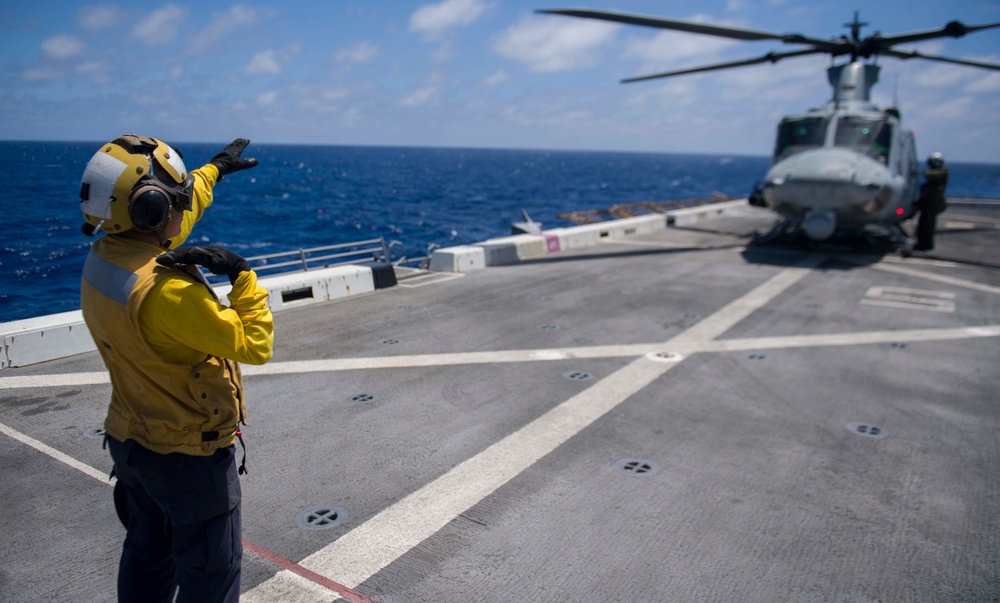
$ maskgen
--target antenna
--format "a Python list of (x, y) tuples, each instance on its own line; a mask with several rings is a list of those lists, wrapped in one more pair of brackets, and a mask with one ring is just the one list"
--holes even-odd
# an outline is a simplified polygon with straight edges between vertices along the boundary
[(870, 25), (870, 23), (859, 21), (859, 11), (855, 10), (853, 21), (843, 24), (844, 28), (850, 28), (852, 36), (851, 39), (854, 41), (859, 41), (861, 28)]

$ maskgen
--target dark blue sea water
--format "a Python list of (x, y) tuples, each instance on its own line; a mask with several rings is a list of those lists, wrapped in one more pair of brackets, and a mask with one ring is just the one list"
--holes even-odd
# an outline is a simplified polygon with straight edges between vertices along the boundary
[[(599, 152), (374, 147), (251, 145), (245, 155), (259, 158), (259, 167), (227, 177), (215, 189), (215, 203), (193, 233), (187, 244), (218, 244), (248, 256), (382, 237), (402, 242), (409, 256), (423, 256), (429, 243), (444, 246), (472, 243), (509, 234), (511, 223), (521, 221), (521, 209), (548, 228), (570, 225), (555, 218), (558, 214), (644, 200), (660, 201), (707, 197), (714, 191), (744, 197), (767, 170), (769, 158), (755, 157)], [(87, 142), (0, 142), (0, 164), (3, 170), (3, 199), (8, 213), (0, 225), (0, 323), (79, 308), (79, 277), (90, 239), (82, 234), (77, 192), (84, 166), (103, 141)], [(951, 164), (950, 195), (1000, 197), (1000, 165)], [(178, 144), (189, 170), (201, 166), (225, 145)]]

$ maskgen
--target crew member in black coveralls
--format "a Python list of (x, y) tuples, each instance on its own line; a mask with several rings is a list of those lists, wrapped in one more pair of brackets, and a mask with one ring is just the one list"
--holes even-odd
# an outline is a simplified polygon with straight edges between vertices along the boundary
[(934, 248), (934, 241), (937, 214), (944, 212), (946, 208), (945, 190), (947, 185), (949, 170), (944, 164), (944, 157), (939, 151), (930, 155), (927, 162), (929, 168), (923, 171), (925, 182), (921, 185), (917, 205), (920, 213), (917, 228), (917, 240), (914, 249), (920, 251), (928, 251)]

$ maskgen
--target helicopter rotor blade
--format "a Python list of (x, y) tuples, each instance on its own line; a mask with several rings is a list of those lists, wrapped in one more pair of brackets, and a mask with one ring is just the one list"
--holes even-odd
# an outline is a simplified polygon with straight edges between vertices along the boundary
[(810, 44), (831, 52), (841, 50), (842, 44), (835, 40), (822, 40), (808, 38), (799, 34), (780, 34), (712, 25), (631, 14), (585, 9), (544, 9), (534, 11), (538, 13), (559, 15), (593, 19), (612, 22), (708, 35), (746, 41), (775, 40), (787, 43)]
[(1000, 65), (996, 64), (984, 63), (978, 62), (924, 54), (914, 51), (884, 50), (881, 54), (904, 60), (915, 58), (921, 59), (975, 67), (996, 70), (1000, 70)]
[(784, 53), (777, 53), (771, 52), (757, 58), (688, 69), (631, 78), (621, 80), (620, 83), (628, 83), (695, 73), (747, 66), (770, 62), (775, 63), (781, 59), (793, 57), (824, 53), (825, 51), (818, 49), (803, 50)]
[(993, 28), (1000, 27), (1000, 23), (994, 23), (968, 26), (958, 21), (951, 21), (941, 29), (884, 37), (875, 38), (881, 50), (887, 50), (896, 45), (901, 44), (945, 37), (962, 37), (966, 34)]

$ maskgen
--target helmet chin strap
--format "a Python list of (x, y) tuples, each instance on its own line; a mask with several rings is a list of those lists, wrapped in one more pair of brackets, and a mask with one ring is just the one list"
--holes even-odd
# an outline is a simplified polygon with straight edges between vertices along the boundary
[(162, 228), (156, 230), (155, 234), (159, 241), (160, 246), (168, 250), (171, 243), (171, 239), (166, 237), (166, 231), (175, 220), (183, 220), (183, 212), (179, 215), (175, 215), (174, 209), (172, 207), (168, 209), (169, 215), (167, 222)]
[(168, 221), (167, 225), (153, 230), (142, 230), (137, 228), (133, 228), (123, 232), (117, 233), (112, 233), (113, 236), (118, 236), (130, 238), (166, 249), (169, 249), (172, 240), (165, 235), (170, 222)]

